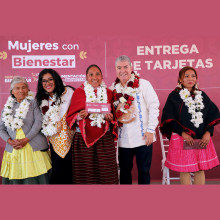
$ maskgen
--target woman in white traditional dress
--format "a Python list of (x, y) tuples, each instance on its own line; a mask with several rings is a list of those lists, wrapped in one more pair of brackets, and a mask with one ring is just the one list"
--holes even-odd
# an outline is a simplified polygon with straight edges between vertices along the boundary
[(0, 136), (7, 144), (4, 152), (1, 169), (2, 183), (5, 184), (49, 184), (49, 176), (48, 172), (51, 168), (51, 160), (47, 150), (48, 150), (48, 145), (45, 136), (40, 132), (42, 125), (42, 115), (34, 97), (34, 93), (29, 91), (29, 88), (27, 82), (24, 78), (18, 76), (13, 78), (11, 82), (10, 92), (11, 94), (8, 99), (2, 112), (0, 122)]
[(43, 115), (42, 133), (49, 139), (50, 145), (51, 154), (52, 162), (52, 172), (50, 182), (52, 184), (72, 184), (72, 164), (71, 145), (74, 131), (69, 128), (66, 122), (66, 116), (71, 100), (75, 88), (68, 86), (64, 86), (63, 82), (59, 74), (55, 70), (51, 69), (45, 69), (40, 72), (38, 79), (38, 85), (36, 97), (38, 105), (40, 108)]

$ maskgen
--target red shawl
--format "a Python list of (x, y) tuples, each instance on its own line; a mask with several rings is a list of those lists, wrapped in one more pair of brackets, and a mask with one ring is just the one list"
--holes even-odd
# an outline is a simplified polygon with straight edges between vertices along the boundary
[[(101, 128), (100, 128), (96, 126), (91, 126), (90, 122), (92, 121), (87, 117), (88, 118), (79, 121), (79, 126), (82, 136), (87, 147), (89, 147), (95, 144), (99, 139), (105, 135), (109, 128), (109, 123), (107, 120), (104, 125), (103, 123)], [(69, 126), (69, 127), (73, 129), (76, 125), (75, 123), (78, 115), (80, 111), (85, 109), (86, 96), (85, 93), (84, 89), (84, 85), (82, 84), (81, 86), (74, 91), (69, 109), (68, 113), (66, 117), (66, 120)], [(107, 89), (107, 91), (108, 103), (112, 103), (111, 104), (112, 111), (114, 116), (112, 121), (111, 122), (114, 126), (113, 125), (113, 130), (112, 132), (115, 137), (116, 140), (117, 138), (117, 121), (115, 117), (115, 111), (114, 106), (112, 100), (113, 97), (111, 89)]]

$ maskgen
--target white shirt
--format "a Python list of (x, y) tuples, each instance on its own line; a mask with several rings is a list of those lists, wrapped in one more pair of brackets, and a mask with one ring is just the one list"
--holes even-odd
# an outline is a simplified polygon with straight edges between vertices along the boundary
[[(159, 102), (158, 97), (152, 86), (149, 81), (143, 79), (139, 79), (139, 86), (138, 91), (134, 97), (134, 101), (132, 101), (136, 108), (137, 113), (134, 121), (127, 124), (123, 124), (123, 127), (119, 127), (118, 132), (119, 139), (118, 140), (118, 146), (125, 148), (133, 148), (141, 146), (146, 144), (146, 140), (147, 139), (143, 140), (143, 136), (145, 132), (149, 132), (154, 134), (153, 141), (156, 141), (155, 130), (159, 122), (158, 120), (159, 112)], [(127, 86), (123, 87), (121, 84), (121, 89), (125, 91)], [(110, 89), (115, 89), (112, 85)]]

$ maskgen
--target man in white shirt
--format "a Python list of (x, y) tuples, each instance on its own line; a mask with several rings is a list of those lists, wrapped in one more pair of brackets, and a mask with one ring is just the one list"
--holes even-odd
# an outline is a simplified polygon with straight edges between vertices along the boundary
[(116, 59), (115, 63), (116, 73), (118, 78), (114, 84), (110, 88), (114, 93), (114, 105), (117, 106), (121, 101), (126, 107), (121, 107), (116, 116), (118, 118), (129, 109), (132, 103), (136, 109), (136, 115), (135, 120), (129, 123), (123, 123), (121, 128), (120, 126), (118, 132), (119, 140), (118, 138), (119, 154), (120, 178), (120, 184), (132, 184), (132, 177), (131, 173), (133, 166), (133, 157), (136, 156), (136, 160), (138, 171), (138, 184), (150, 184), (150, 173), (149, 173), (152, 157), (152, 143), (156, 140), (155, 135), (155, 130), (158, 124), (159, 108), (159, 100), (151, 84), (147, 80), (139, 79), (138, 75), (132, 71), (131, 61), (128, 56), (122, 55)]

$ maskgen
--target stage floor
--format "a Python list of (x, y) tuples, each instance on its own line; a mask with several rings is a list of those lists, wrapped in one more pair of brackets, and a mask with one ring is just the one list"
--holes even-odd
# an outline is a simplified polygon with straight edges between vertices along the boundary
[[(218, 180), (214, 181), (214, 180), (209, 181), (211, 180), (207, 180), (206, 183), (207, 184), (220, 184), (220, 181)], [(3, 155), (4, 149), (3, 147), (0, 147), (0, 163), (1, 165)], [(158, 185), (162, 184), (162, 182), (158, 181), (156, 181), (152, 180), (151, 183), (151, 185)], [(171, 181), (171, 185), (181, 184), (180, 183), (180, 181)], [(2, 177), (0, 177), (0, 184), (2, 184)], [(137, 181), (134, 181), (133, 184), (136, 185), (137, 185)], [(161, 179), (162, 177), (162, 171), (161, 173)]]

